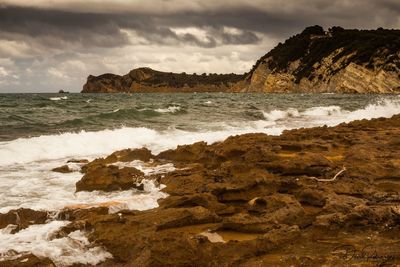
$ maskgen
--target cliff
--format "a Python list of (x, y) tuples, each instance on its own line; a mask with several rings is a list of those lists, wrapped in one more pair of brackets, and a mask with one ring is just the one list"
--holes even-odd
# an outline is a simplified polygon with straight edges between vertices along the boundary
[(296, 35), (281, 43), (260, 59), (254, 66), (245, 79), (245, 85), (239, 89), (243, 92), (325, 92), (348, 93), (400, 93), (400, 31), (380, 29), (376, 30), (348, 30), (338, 27), (334, 27), (325, 32), (321, 26), (307, 27), (301, 34)]
[(228, 74), (201, 74), (203, 75), (181, 73), (163, 72), (153, 70), (149, 68), (139, 68), (131, 71), (127, 74), (122, 76), (111, 74), (106, 74), (95, 77), (91, 75), (88, 78), (87, 82), (83, 88), (83, 93), (104, 93), (127, 92), (224, 92), (232, 90), (232, 87), (238, 82), (244, 79), (244, 75)]
[(279, 44), (267, 54), (260, 58), (249, 72), (243, 75), (229, 74), (205, 74), (199, 75), (182, 73), (180, 74), (156, 71), (149, 68), (143, 68), (135, 69), (123, 76), (111, 74), (106, 74), (95, 77), (90, 75), (83, 89), (82, 93), (89, 93), (102, 92), (106, 93), (119, 92), (277, 92), (281, 93), (290, 92), (309, 92), (316, 93), (325, 92), (348, 93), (400, 93), (400, 30), (387, 30), (382, 28), (375, 30), (346, 30), (340, 27), (333, 27), (326, 31), (320, 26), (313, 26)]

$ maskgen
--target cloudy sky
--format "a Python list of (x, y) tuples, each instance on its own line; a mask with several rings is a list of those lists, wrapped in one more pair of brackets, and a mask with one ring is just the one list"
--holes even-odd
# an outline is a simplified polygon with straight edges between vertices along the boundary
[(309, 26), (317, 24), (327, 28), (336, 25), (348, 28), (375, 29), (379, 27), (392, 28), (400, 28), (400, 0), (394, 0), (140, 0), (0, 0), (0, 92), (55, 92), (61, 89), (76, 92), (80, 91), (89, 74), (97, 75), (109, 72), (123, 75), (133, 68), (145, 66), (164, 71), (199, 73), (207, 72), (240, 73), (248, 71), (258, 58), (266, 53), (279, 42)]

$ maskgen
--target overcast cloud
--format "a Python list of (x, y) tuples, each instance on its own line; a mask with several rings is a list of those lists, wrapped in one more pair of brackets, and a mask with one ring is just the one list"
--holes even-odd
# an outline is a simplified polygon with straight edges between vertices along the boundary
[(60, 0), (56, 1), (36, 0), (0, 0), (0, 92), (56, 92), (61, 89), (76, 92), (80, 91), (89, 74), (97, 75), (108, 72), (123, 74), (134, 68), (145, 66), (160, 70), (179, 72), (205, 72), (242, 73), (248, 71), (258, 58), (266, 53), (279, 42), (309, 26), (318, 24), (326, 28), (337, 25), (347, 28), (375, 29), (379, 27), (392, 28), (400, 28), (400, 0), (288, 0), (284, 1), (262, 0), (218, 0), (113, 0), (103, 1), (97, 0), (75, 1)]

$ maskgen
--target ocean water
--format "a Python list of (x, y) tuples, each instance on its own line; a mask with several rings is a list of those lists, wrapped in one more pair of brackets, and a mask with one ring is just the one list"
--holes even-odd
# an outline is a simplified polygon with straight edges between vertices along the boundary
[[(65, 164), (70, 159), (92, 159), (106, 155), (120, 149), (147, 147), (155, 153), (184, 144), (202, 141), (210, 143), (223, 140), (231, 135), (255, 132), (278, 135), (287, 129), (327, 125), (331, 126), (354, 120), (387, 117), (400, 113), (400, 95), (348, 95), (326, 94), (255, 94), (196, 93), (188, 94), (0, 94), (0, 213), (23, 207), (38, 210), (47, 210), (53, 214), (65, 207), (77, 205), (84, 207), (107, 205), (111, 214), (123, 209), (134, 209), (143, 210), (157, 207), (157, 200), (166, 196), (151, 180), (145, 181), (145, 192), (133, 190), (107, 193), (101, 192), (75, 192), (75, 184), (82, 176), (79, 164), (69, 163), (74, 172), (66, 174), (54, 173), (51, 169)], [(100, 248), (90, 247), (84, 233), (75, 231), (67, 240), (76, 240), (71, 244), (64, 240), (53, 239), (45, 233), (56, 231), (67, 222), (52, 221), (40, 226), (32, 226), (13, 236), (7, 228), (0, 231), (0, 260), (31, 252), (54, 259), (59, 266), (68, 265), (74, 262), (97, 263), (112, 255)], [(162, 173), (173, 170), (174, 166), (170, 164), (152, 167), (138, 161), (130, 164), (149, 174), (155, 172)]]

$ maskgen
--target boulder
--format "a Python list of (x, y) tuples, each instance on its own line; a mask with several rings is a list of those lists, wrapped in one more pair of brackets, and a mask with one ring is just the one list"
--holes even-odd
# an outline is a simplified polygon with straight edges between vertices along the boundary
[(132, 167), (125, 167), (120, 169), (119, 167), (112, 165), (108, 166), (104, 165), (98, 165), (98, 166), (90, 168), (82, 178), (81, 180), (76, 183), (76, 191), (93, 191), (97, 190), (109, 192), (119, 190), (126, 190), (134, 188), (139, 190), (143, 190), (143, 186), (141, 182), (144, 177), (144, 173)]

